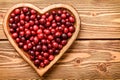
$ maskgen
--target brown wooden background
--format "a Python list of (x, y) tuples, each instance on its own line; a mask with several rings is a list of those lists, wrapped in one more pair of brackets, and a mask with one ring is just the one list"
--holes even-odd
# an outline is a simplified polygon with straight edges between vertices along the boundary
[(100, 79), (105, 78), (120, 79), (120, 0), (0, 0), (0, 80), (3, 79), (38, 79), (40, 78), (34, 70), (22, 59), (11, 45), (5, 35), (3, 31), (2, 22), (5, 15), (5, 14), (9, 8), (13, 6), (14, 4), (24, 2), (32, 3), (33, 4), (41, 9), (49, 5), (57, 3), (64, 3), (69, 4), (75, 7), (78, 12), (80, 17), (81, 17), (81, 29), (79, 35), (77, 39), (58, 62), (42, 77), (45, 79), (60, 79), (58, 78), (67, 79), (65, 78), (74, 79), (74, 78), (81, 79)]

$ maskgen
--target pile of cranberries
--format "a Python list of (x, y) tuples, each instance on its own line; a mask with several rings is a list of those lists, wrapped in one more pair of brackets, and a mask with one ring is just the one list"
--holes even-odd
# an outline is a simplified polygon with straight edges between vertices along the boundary
[(67, 10), (63, 8), (59, 8), (45, 13), (46, 14), (39, 14), (36, 10), (26, 7), (22, 7), (18, 8), (14, 9), (15, 10), (11, 12), (8, 22), (10, 23), (8, 24), (10, 29), (9, 28), (12, 37), (16, 42), (20, 48), (22, 48), (29, 56), (29, 57), (32, 61), (36, 67), (44, 67), (47, 65), (54, 59), (55, 55), (59, 54), (60, 50), (66, 45), (68, 40), (72, 35), (75, 30), (74, 24), (75, 22), (75, 17)]

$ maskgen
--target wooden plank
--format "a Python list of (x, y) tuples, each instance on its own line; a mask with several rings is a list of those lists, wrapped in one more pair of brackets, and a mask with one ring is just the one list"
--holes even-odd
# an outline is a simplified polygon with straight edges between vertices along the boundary
[[(76, 40), (73, 44), (68, 50), (56, 64), (45, 74), (43, 78), (46, 79), (57, 79), (61, 78), (63, 79), (68, 78), (74, 79), (74, 78), (78, 79), (82, 78), (86, 79), (87, 78), (93, 79), (98, 78), (96, 79), (105, 78), (119, 79), (120, 77), (120, 68), (119, 70), (120, 64), (120, 40)], [(40, 78), (34, 70), (19, 56), (15, 50), (10, 44), (8, 41), (0, 41), (0, 79), (27, 79), (31, 78), (32, 79), (36, 79)]]
[(76, 1), (72, 0), (54, 0), (37, 0), (33, 1), (35, 0), (10, 0), (4, 1), (6, 0), (0, 0), (0, 34), (0, 39), (7, 39), (4, 34), (3, 31), (2, 24), (3, 18), (8, 9), (17, 3), (24, 2), (28, 2), (33, 4), (37, 6), (41, 9), (42, 9), (47, 6), (52, 4), (59, 3), (64, 3), (69, 4), (75, 7), (79, 14), (81, 18), (81, 30), (79, 34), (78, 39), (106, 39), (110, 38), (112, 39), (116, 39), (120, 38), (120, 9), (119, 4), (120, 6), (120, 1), (118, 0), (97, 0), (83, 0), (85, 1), (77, 0)]

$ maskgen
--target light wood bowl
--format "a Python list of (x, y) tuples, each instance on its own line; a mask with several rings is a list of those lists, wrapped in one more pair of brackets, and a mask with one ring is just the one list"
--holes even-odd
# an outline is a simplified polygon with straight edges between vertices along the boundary
[[(41, 10), (37, 7), (31, 4), (25, 3), (19, 3), (21, 4), (17, 4), (15, 5), (7, 11), (6, 15), (4, 19), (3, 25), (4, 29), (4, 31), (8, 39), (15, 49), (16, 49), (20, 56), (22, 56), (23, 59), (31, 65), (40, 76), (43, 76), (44, 73), (48, 71), (48, 69), (50, 69), (58, 60), (65, 52), (71, 45), (77, 37), (78, 34), (80, 30), (80, 19), (78, 14), (76, 10), (71, 6), (64, 4), (57, 4), (51, 5), (47, 7), (42, 10)], [(10, 18), (10, 13), (16, 8), (22, 7), (26, 7), (25, 6), (36, 10), (37, 11), (41, 14), (43, 14), (48, 11), (59, 8), (64, 8), (70, 11), (74, 16), (76, 20), (75, 25), (74, 23), (75, 29), (75, 31), (70, 39), (69, 39), (67, 44), (63, 47), (59, 54), (55, 56), (54, 60), (50, 62), (51, 63), (43, 68), (37, 68), (29, 58), (28, 54), (26, 52), (19, 48), (17, 44), (11, 36), (11, 34), (9, 30), (8, 22), (9, 16)]]

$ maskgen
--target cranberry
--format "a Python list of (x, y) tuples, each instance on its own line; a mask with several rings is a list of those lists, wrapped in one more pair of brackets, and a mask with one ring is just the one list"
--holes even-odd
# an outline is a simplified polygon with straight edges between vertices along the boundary
[(53, 15), (51, 15), (48, 17), (48, 21), (52, 21), (53, 19)]
[(28, 43), (27, 47), (28, 45), (28, 49), (31, 49), (32, 48), (32, 44), (30, 43)]
[(55, 38), (51, 35), (49, 35), (48, 38), (49, 40), (53, 40)]
[(50, 32), (47, 28), (46, 30), (45, 28), (44, 33), (48, 35), (49, 33), (50, 35)]
[(11, 15), (10, 15), (12, 18), (15, 17), (15, 13), (11, 13)]
[(61, 33), (60, 32), (56, 32), (55, 35), (56, 37), (60, 37), (61, 35)]
[(20, 31), (19, 35), (22, 36), (26, 35), (25, 34), (24, 31)]
[(54, 48), (58, 48), (58, 43), (57, 42), (53, 42), (52, 44)]
[(23, 45), (23, 42), (19, 42), (18, 46), (21, 47), (23, 47), (24, 43)]
[(71, 32), (68, 32), (67, 35), (69, 38), (73, 35), (72, 34)]
[(55, 18), (56, 21), (60, 21), (61, 19), (61, 17), (57, 16)]
[(48, 65), (49, 64), (49, 60), (45, 59), (44, 62), (45, 65)]
[(63, 45), (63, 46), (67, 44), (67, 40), (62, 40), (61, 44)]
[(75, 20), (75, 17), (68, 12), (69, 11), (65, 9), (59, 10), (61, 9), (52, 10), (49, 12), (44, 13), (46, 14), (39, 14), (36, 10), (26, 7), (19, 7), (21, 8), (17, 8), (12, 12), (11, 13), (8, 21), (9, 23), (10, 31), (11, 35), (18, 45), (21, 48), (29, 54), (29, 57), (32, 61), (36, 67), (44, 67), (47, 65), (54, 59), (55, 55), (59, 54), (61, 49), (67, 44), (67, 39), (69, 39), (72, 35), (74, 31), (75, 33), (75, 28), (74, 24)]
[(64, 33), (61, 35), (62, 39), (67, 39), (68, 38), (67, 34)]
[(40, 64), (40, 67), (45, 67), (45, 65), (42, 61)]
[(45, 24), (46, 22), (46, 20), (42, 18), (42, 19), (39, 20), (40, 24)]
[(30, 14), (36, 14), (36, 11), (32, 9), (30, 12), (32, 13)]
[(39, 34), (37, 35), (39, 39), (43, 39), (44, 35), (45, 34), (40, 33), (42, 34)]
[(35, 65), (38, 66), (39, 66), (40, 62), (37, 58), (34, 62)]
[(47, 46), (45, 45), (43, 45), (42, 48), (43, 51), (46, 51), (47, 50)]
[(13, 23), (14, 21), (13, 17), (12, 19), (11, 17), (9, 20), (9, 23)]
[(25, 15), (23, 14), (21, 14), (20, 17), (21, 20), (25, 19)]
[(16, 14), (20, 14), (20, 9), (15, 9), (14, 12)]
[(68, 28), (64, 28), (64, 33), (68, 33), (69, 29), (68, 31)]
[(19, 43), (20, 41), (20, 39), (18, 38), (16, 38), (16, 42)]
[(23, 48), (23, 50), (27, 51), (28, 50), (28, 46), (26, 45), (24, 45)]
[(34, 37), (34, 42), (37, 44), (39, 41), (38, 37)]
[(27, 7), (23, 7), (22, 9), (24, 13), (28, 12), (28, 8)]
[(37, 31), (38, 30), (38, 26), (36, 25), (34, 25), (33, 28), (34, 31)]
[(72, 26), (70, 26), (69, 29), (69, 31), (73, 33), (75, 30), (76, 29)]
[(64, 14), (61, 14), (61, 18), (65, 19), (66, 18), (66, 14), (62, 13)]
[(41, 45), (37, 45), (36, 48), (37, 51), (40, 51), (41, 49)]
[(44, 54), (43, 52), (43, 56), (47, 58), (49, 55), (46, 51)]
[(53, 55), (50, 55), (48, 59), (51, 61), (55, 58), (54, 57)]
[(46, 39), (42, 39), (41, 42), (42, 44), (46, 44), (47, 43)]
[(14, 39), (18, 37), (18, 34), (17, 33), (13, 33), (12, 36)]
[(28, 24), (27, 22), (24, 27), (27, 28), (31, 27), (30, 26), (29, 22)]

